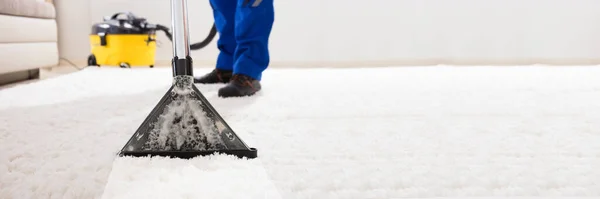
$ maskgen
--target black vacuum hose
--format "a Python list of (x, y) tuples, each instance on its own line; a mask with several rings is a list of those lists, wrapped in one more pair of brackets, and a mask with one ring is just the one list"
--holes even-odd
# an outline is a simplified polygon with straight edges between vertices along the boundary
[[(217, 32), (215, 24), (213, 22), (213, 24), (209, 33), (209, 34), (203, 41), (196, 43), (190, 45), (190, 50), (196, 50), (201, 49), (207, 46), (213, 40), (216, 35)], [(162, 30), (171, 41), (172, 41), (172, 35), (168, 27), (158, 24), (156, 26), (157, 31), (158, 30)]]
[(170, 32), (169, 28), (165, 26), (158, 24), (156, 24), (156, 29), (158, 30), (162, 30), (166, 35), (169, 39), (170, 40), (172, 41), (172, 34)]

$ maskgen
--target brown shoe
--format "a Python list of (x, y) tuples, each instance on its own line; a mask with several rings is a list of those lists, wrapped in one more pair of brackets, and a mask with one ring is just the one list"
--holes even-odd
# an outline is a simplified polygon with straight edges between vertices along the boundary
[(232, 71), (219, 69), (215, 69), (209, 73), (204, 75), (204, 76), (194, 78), (194, 83), (210, 84), (221, 83), (229, 83), (232, 77)]
[(223, 88), (219, 89), (218, 94), (219, 97), (227, 98), (228, 97), (238, 97), (249, 96), (253, 95), (261, 89), (261, 85), (259, 81), (245, 75), (237, 74), (232, 77), (230, 82)]

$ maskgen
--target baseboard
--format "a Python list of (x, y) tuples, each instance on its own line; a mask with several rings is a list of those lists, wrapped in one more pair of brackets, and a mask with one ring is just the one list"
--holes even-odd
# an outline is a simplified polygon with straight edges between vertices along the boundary
[(38, 79), (40, 76), (40, 69), (31, 69), (29, 70), (13, 72), (2, 74), (0, 74), (0, 86), (7, 86), (7, 85), (16, 83), (28, 80)]
[[(269, 68), (348, 68), (371, 67), (409, 66), (436, 66), (441, 65), (464, 66), (513, 66), (536, 65), (561, 66), (569, 66), (576, 65), (581, 66), (596, 65), (600, 65), (600, 58), (598, 59), (519, 59), (507, 60), (501, 59), (497, 60), (491, 59), (414, 59), (392, 60), (352, 61), (271, 61)], [(194, 60), (194, 67), (213, 67), (217, 63), (213, 60)], [(69, 65), (74, 64), (80, 67), (87, 66), (87, 60), (69, 60), (71, 63), (61, 60), (59, 65)], [(155, 65), (158, 67), (171, 66), (171, 60), (157, 60)]]
[[(600, 58), (598, 59), (521, 59), (505, 60), (501, 59), (497, 60), (491, 59), (415, 59), (391, 60), (351, 61), (272, 61), (269, 66), (272, 68), (350, 68), (373, 67), (409, 66), (436, 66), (441, 65), (464, 66), (513, 66), (536, 65), (561, 66), (569, 66), (576, 65), (580, 66), (595, 65), (600, 65)], [(213, 67), (216, 63), (215, 61), (207, 60), (194, 60), (194, 66), (203, 67)], [(170, 60), (156, 60), (156, 66), (170, 66)]]

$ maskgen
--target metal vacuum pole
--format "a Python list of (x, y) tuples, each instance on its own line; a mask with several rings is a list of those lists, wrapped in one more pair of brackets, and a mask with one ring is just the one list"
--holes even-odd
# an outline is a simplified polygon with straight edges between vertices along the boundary
[(193, 71), (192, 60), (190, 56), (190, 49), (189, 32), (188, 19), (187, 0), (171, 0), (171, 16), (173, 35), (173, 54), (174, 56), (172, 65), (173, 69), (173, 76), (193, 76)]

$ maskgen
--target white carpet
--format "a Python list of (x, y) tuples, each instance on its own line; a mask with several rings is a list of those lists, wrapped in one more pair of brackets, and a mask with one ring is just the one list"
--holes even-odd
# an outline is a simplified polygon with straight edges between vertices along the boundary
[[(253, 98), (223, 99), (216, 97), (217, 86), (197, 85), (245, 142), (259, 150), (259, 159), (237, 160), (227, 157), (209, 157), (184, 160), (114, 158), (116, 154), (130, 137), (170, 85), (171, 75), (169, 68), (142, 69), (92, 68), (80, 72), (38, 82), (0, 90), (0, 198), (153, 198), (263, 198), (378, 198), (485, 196), (581, 196), (600, 197), (600, 67), (407, 67), (367, 69), (270, 69), (264, 74), (263, 91)], [(203, 74), (208, 69), (196, 69), (195, 74)]]

